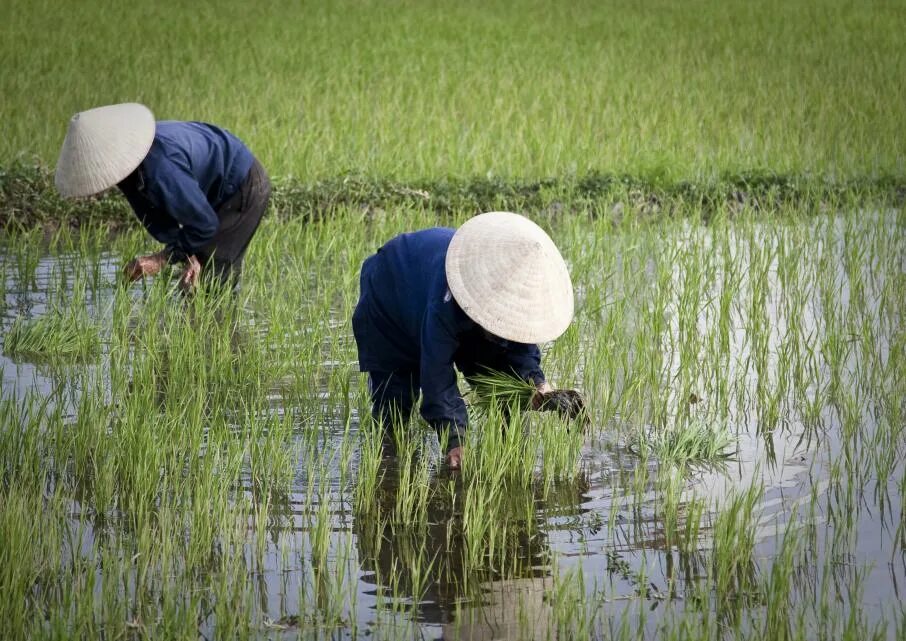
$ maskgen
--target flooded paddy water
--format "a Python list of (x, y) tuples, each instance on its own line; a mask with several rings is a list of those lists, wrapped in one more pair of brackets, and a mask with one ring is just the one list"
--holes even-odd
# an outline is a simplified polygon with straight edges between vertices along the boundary
[[(0, 454), (1, 624), (5, 637), (550, 639), (557, 638), (904, 638), (906, 571), (906, 332), (906, 220), (902, 211), (882, 209), (821, 216), (725, 217), (706, 224), (695, 217), (635, 225), (577, 216), (542, 220), (570, 264), (577, 295), (577, 320), (562, 338), (544, 348), (544, 368), (553, 383), (583, 391), (591, 419), (586, 432), (548, 415), (516, 417), (504, 432), (495, 413), (474, 415), (464, 470), (444, 470), (436, 437), (417, 421), (388, 454), (375, 436), (349, 325), (360, 261), (394, 233), (434, 224), (427, 213), (364, 220), (356, 212), (316, 224), (267, 222), (254, 243), (238, 305), (202, 296), (186, 302), (163, 278), (126, 288), (117, 283), (117, 270), (147, 242), (136, 232), (109, 239), (101, 232), (6, 238), (1, 250), (0, 333), (3, 337)], [(16, 339), (40, 318), (56, 319), (42, 328), (43, 343)]]

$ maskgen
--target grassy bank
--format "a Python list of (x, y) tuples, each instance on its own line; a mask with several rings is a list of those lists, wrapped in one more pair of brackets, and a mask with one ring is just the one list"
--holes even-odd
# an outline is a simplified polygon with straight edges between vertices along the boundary
[(95, 0), (74, 5), (63, 0), (9, 0), (0, 6), (0, 113), (0, 157), (5, 165), (22, 156), (53, 165), (71, 113), (101, 104), (131, 100), (146, 102), (161, 119), (200, 119), (226, 125), (248, 142), (274, 176), (312, 181), (348, 174), (401, 181), (479, 176), (527, 179), (598, 173), (704, 183), (750, 171), (841, 179), (904, 174), (906, 49), (901, 46), (906, 17), (898, 3), (880, 1), (762, 2), (695, 0), (678, 4), (669, 1), (548, 3), (540, 2), (336, 2), (188, 4), (174, 0), (137, 5)]
[[(695, 216), (707, 218), (726, 212), (775, 213), (792, 209), (799, 213), (820, 213), (855, 205), (896, 206), (906, 198), (906, 177), (854, 178), (842, 181), (764, 172), (724, 177), (708, 183), (655, 181), (627, 175), (592, 173), (581, 176), (565, 176), (536, 180), (507, 180), (499, 178), (416, 180), (406, 182), (349, 175), (308, 183), (284, 179), (275, 185), (272, 210), (280, 219), (316, 219), (356, 208), (369, 218), (416, 208), (443, 216), (505, 210), (552, 217), (562, 213), (585, 213), (618, 221), (626, 216), (647, 219), (697, 212)], [(52, 172), (42, 166), (17, 164), (0, 172), (0, 229), (15, 230), (102, 225), (113, 229), (136, 223), (125, 199), (115, 189), (93, 199), (63, 200), (54, 188)]]

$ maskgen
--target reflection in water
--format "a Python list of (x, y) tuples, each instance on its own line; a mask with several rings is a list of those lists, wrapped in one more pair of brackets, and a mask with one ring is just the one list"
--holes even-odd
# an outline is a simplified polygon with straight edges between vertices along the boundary
[[(457, 620), (457, 613), (469, 608), (480, 608), (487, 615), (499, 609), (501, 617), (514, 617), (517, 611), (506, 608), (500, 609), (498, 587), (505, 584), (511, 593), (519, 586), (544, 586), (543, 578), (549, 575), (549, 550), (539, 514), (544, 512), (544, 500), (531, 488), (514, 488), (503, 503), (503, 513), (488, 514), (490, 518), (503, 527), (493, 541), (482, 541), (481, 560), (492, 559), (491, 563), (475, 564), (468, 530), (464, 527), (462, 508), (468, 491), (459, 475), (436, 474), (431, 480), (432, 490), (425, 521), (413, 524), (395, 522), (393, 516), (399, 490), (399, 460), (386, 457), (382, 484), (378, 486), (373, 508), (367, 513), (357, 514), (353, 525), (360, 561), (365, 574), (361, 579), (389, 598), (411, 601), (414, 616), (422, 623), (447, 626)], [(504, 618), (498, 620), (483, 620), (490, 634), (499, 636), (505, 628), (518, 622)], [(574, 487), (573, 504), (579, 500), (579, 490)], [(480, 635), (475, 627), (472, 638), (492, 638)]]

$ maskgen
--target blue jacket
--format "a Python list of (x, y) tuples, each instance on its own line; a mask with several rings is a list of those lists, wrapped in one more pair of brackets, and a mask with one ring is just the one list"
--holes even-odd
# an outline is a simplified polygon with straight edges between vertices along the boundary
[(252, 167), (255, 158), (242, 142), (228, 131), (209, 124), (197, 122), (161, 121), (156, 124), (155, 137), (148, 153), (136, 171), (119, 184), (138, 218), (153, 237), (164, 244), (172, 260), (182, 260), (208, 246), (219, 229), (218, 207), (236, 193)]
[(445, 256), (455, 230), (447, 228), (433, 228), (396, 236), (363, 263), (360, 281), (361, 295), (353, 317), (353, 325), (358, 348), (360, 371), (411, 372), (419, 380), (422, 393), (421, 415), (436, 429), (452, 428), (457, 435), (466, 428), (468, 422), (465, 404), (458, 388), (454, 363), (468, 375), (483, 365), (495, 369), (508, 369), (520, 377), (539, 384), (545, 380), (540, 364), (540, 351), (537, 345), (512, 342), (488, 334), (466, 315), (450, 294), (445, 273)]

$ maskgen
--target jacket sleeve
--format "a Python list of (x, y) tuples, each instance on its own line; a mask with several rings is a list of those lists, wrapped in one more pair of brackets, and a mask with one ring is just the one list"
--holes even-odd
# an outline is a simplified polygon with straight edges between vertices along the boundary
[(141, 223), (153, 238), (167, 247), (176, 242), (180, 232), (179, 228), (175, 226), (170, 226), (163, 223), (156, 217), (152, 215), (138, 215)]
[(200, 251), (210, 243), (219, 228), (219, 218), (207, 200), (198, 183), (187, 167), (175, 159), (167, 158), (156, 171), (152, 183), (148, 188), (153, 190), (160, 205), (169, 215), (181, 225), (180, 231), (167, 245), (171, 260), (180, 261)]
[(456, 372), (454, 368), (454, 355), (459, 345), (455, 320), (450, 309), (446, 308), (450, 303), (430, 304), (425, 313), (421, 330), (420, 378), (422, 393), (421, 415), (441, 435), (445, 429), (449, 429), (448, 450), (459, 446), (468, 424), (468, 418), (465, 404), (457, 384)]
[(539, 347), (534, 344), (528, 344), (513, 342), (509, 342), (504, 353), (505, 358), (512, 371), (519, 377), (536, 385), (540, 385), (545, 382), (545, 375), (541, 367), (541, 355)]
[(139, 196), (129, 189), (122, 189), (124, 194), (139, 221), (154, 239), (166, 245), (174, 243), (179, 234), (180, 230), (178, 225), (172, 220)]

